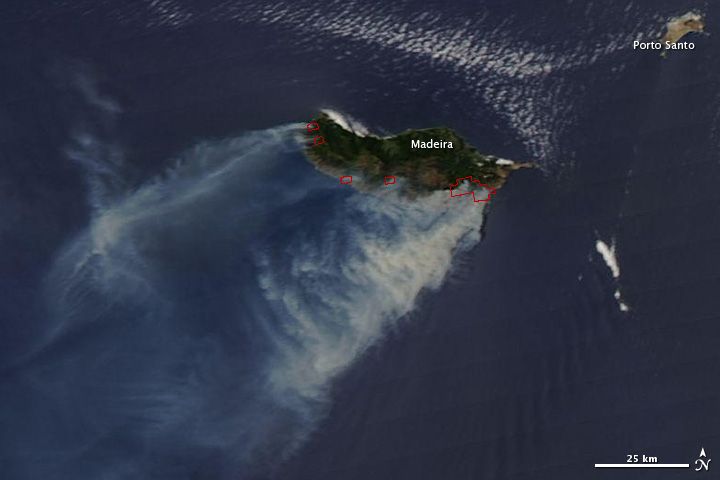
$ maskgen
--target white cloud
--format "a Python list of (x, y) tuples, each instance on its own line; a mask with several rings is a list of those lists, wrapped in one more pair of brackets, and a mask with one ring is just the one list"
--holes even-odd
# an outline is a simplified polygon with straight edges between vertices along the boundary
[(619, 278), (620, 274), (620, 268), (617, 259), (615, 251), (615, 244), (614, 240), (610, 246), (606, 243), (598, 239), (596, 242), (596, 248), (597, 252), (601, 255), (606, 264), (611, 271), (614, 278)]
[[(599, 239), (596, 239), (596, 250), (601, 256), (612, 274), (613, 278), (617, 281), (620, 276), (620, 266), (616, 254), (616, 246), (615, 239), (612, 240), (610, 245)], [(619, 309), (623, 312), (626, 312), (630, 310), (629, 306), (622, 300), (622, 295), (618, 286), (613, 294), (618, 304)]]

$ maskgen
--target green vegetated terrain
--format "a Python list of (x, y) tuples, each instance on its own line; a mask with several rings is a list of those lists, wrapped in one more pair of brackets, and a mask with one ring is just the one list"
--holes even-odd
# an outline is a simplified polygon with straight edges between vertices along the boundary
[[(316, 120), (320, 130), (307, 133), (310, 139), (321, 135), (326, 143), (306, 148), (307, 155), (321, 170), (334, 175), (350, 175), (360, 173), (365, 177), (365, 183), (383, 185), (383, 176), (392, 175), (408, 179), (411, 189), (423, 191), (446, 189), (458, 179), (470, 175), (496, 188), (501, 186), (510, 171), (531, 165), (527, 164), (498, 165), (495, 157), (481, 153), (450, 129), (441, 127), (407, 131), (391, 137), (360, 136), (344, 128), (323, 113)], [(411, 148), (411, 140), (452, 142), (453, 148)]]

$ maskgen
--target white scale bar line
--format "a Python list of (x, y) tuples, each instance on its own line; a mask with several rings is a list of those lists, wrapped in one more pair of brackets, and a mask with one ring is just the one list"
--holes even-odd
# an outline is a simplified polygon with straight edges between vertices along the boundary
[(679, 464), (645, 463), (617, 463), (615, 464), (595, 464), (595, 468), (689, 468), (690, 464)]

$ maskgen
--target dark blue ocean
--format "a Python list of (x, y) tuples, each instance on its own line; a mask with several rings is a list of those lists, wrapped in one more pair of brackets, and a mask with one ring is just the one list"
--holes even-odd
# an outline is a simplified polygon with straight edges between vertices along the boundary
[[(2, 479), (600, 479), (714, 478), (713, 470), (595, 470), (594, 463), (622, 463), (632, 454), (655, 456), (661, 462), (693, 464), (703, 446), (710, 458), (720, 451), (720, 188), (720, 69), (717, 6), (700, 1), (523, 2), (519, 1), (277, 2), (152, 0), (141, 2), (6, 1), (0, 7), (0, 451)], [(345, 188), (304, 161), (296, 133), (323, 108), (346, 115), (379, 134), (439, 125), (451, 126), (483, 152), (541, 167), (516, 172), (485, 211), (436, 196), (414, 202), (392, 192), (377, 196)], [(692, 10), (706, 15), (708, 35), (690, 34), (695, 50), (668, 54), (632, 51), (632, 39), (658, 39), (666, 18)], [(603, 246), (614, 254), (616, 272), (602, 256)]]

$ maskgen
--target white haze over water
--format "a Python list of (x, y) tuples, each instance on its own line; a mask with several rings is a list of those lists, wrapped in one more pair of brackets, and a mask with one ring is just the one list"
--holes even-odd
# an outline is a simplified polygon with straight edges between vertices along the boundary
[[(172, 478), (184, 478), (183, 465), (190, 471), (218, 452), (232, 471), (221, 473), (219, 479), (266, 468), (299, 446), (327, 410), (329, 383), (382, 337), (387, 327), (412, 310), (421, 291), (439, 287), (450, 269), (454, 254), (479, 242), (484, 206), (440, 192), (410, 201), (394, 190), (377, 195), (355, 191), (316, 171), (302, 156), (296, 135), (303, 125), (290, 125), (197, 145), (188, 151), (165, 174), (133, 190), (118, 191), (123, 163), (117, 150), (85, 134), (70, 152), (87, 171), (93, 214), (88, 226), (59, 252), (45, 282), (51, 332), (38, 347), (37, 355), (62, 349), (65, 342), (79, 344), (37, 375), (39, 387), (54, 405), (58, 420), (94, 426), (76, 437), (65, 460), (72, 463), (86, 457), (98, 463), (91, 472), (97, 477), (128, 478), (170, 475), (163, 465), (178, 464)], [(144, 445), (152, 460), (106, 457), (95, 449), (101, 439), (121, 429), (129, 442)], [(66, 384), (60, 391), (47, 387), (44, 382)]]

